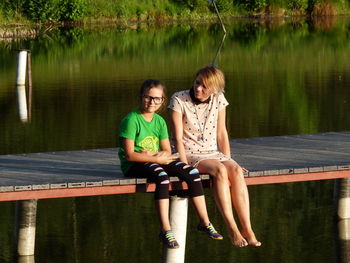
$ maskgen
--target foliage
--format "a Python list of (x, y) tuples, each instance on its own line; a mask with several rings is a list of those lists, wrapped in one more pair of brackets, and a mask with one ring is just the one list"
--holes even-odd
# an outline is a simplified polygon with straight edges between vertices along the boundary
[(233, 4), (231, 0), (216, 0), (215, 2), (219, 11), (221, 12), (225, 12), (230, 10), (231, 8), (232, 10)]
[(24, 6), (25, 6), (24, 11), (24, 12), (28, 17), (29, 18), (35, 21), (41, 21), (43, 22), (51, 20), (58, 20), (59, 18), (59, 9), (60, 11), (59, 1), (55, 0), (38, 0), (34, 1), (26, 0)]
[(249, 12), (254, 12), (259, 10), (267, 5), (267, 1), (265, 0), (234, 0), (234, 3), (238, 5)]
[(2, 11), (5, 17), (9, 17), (14, 14), (18, 15), (22, 14), (27, 17), (31, 20), (40, 22), (53, 21), (51, 20), (57, 21), (76, 20), (84, 17), (87, 12), (87, 4), (86, 0), (28, 0), (18, 1), (4, 0), (0, 5), (0, 12)]
[[(215, 10), (211, 0), (112, 0), (15, 0), (0, 0), (0, 25), (9, 21), (13, 23), (32, 21), (38, 22), (59, 21), (75, 21), (80, 20), (87, 21), (92, 19), (111, 20), (116, 20), (120, 19), (125, 20), (130, 19), (142, 21), (149, 21), (167, 19), (191, 19), (215, 17)], [(314, 16), (320, 16), (350, 13), (350, 0), (215, 0), (217, 7), (223, 16), (236, 15), (266, 15), (284, 16), (285, 14), (292, 15), (299, 15), (308, 14)]]
[(293, 10), (306, 10), (308, 6), (308, 0), (290, 0), (287, 5), (288, 9)]
[(60, 15), (60, 20), (77, 20), (84, 17), (88, 10), (87, 6), (86, 1), (82, 0), (61, 0), (61, 5), (60, 3), (61, 8)]

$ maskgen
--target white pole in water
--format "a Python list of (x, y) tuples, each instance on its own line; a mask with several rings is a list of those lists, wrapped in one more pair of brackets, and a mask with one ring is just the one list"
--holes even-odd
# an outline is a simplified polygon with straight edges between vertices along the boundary
[(164, 246), (163, 247), (163, 258), (162, 262), (167, 263), (183, 263), (185, 259), (186, 236), (187, 230), (188, 201), (188, 198), (178, 197), (173, 195), (170, 199), (170, 222), (172, 230), (177, 241), (180, 247), (176, 249), (170, 249)]
[(26, 77), (27, 58), (27, 50), (19, 50), (18, 57), (17, 70), (16, 85), (25, 85)]
[(19, 256), (30, 256), (34, 255), (35, 247), (35, 240), (36, 224), (37, 204), (37, 200), (25, 200), (23, 201), (17, 201), (16, 205), (17, 205), (16, 217), (17, 221), (17, 251)]
[(18, 100), (19, 116), (21, 121), (23, 122), (27, 122), (28, 120), (28, 114), (27, 103), (26, 94), (26, 90), (24, 85), (17, 85), (17, 94)]
[(19, 256), (18, 258), (18, 262), (16, 263), (35, 263), (35, 259), (34, 256)]
[(339, 179), (338, 194), (338, 217), (341, 219), (350, 219), (350, 178), (341, 178), (343, 179)]
[(350, 262), (350, 219), (343, 219), (338, 222), (339, 247), (339, 258), (338, 262)]
[(27, 122), (28, 120), (28, 113), (27, 102), (25, 85), (26, 79), (26, 73), (27, 63), (28, 51), (26, 50), (19, 50), (18, 54), (17, 69), (16, 84), (17, 88), (18, 100), (19, 115), (22, 122)]

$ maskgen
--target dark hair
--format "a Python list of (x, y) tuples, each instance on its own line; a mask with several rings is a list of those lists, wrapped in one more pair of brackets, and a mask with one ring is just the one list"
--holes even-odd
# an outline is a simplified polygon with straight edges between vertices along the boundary
[(142, 97), (146, 92), (152, 88), (159, 87), (160, 85), (163, 89), (163, 95), (165, 95), (165, 87), (159, 80), (149, 79), (143, 82), (140, 89), (140, 93), (139, 93), (141, 100), (142, 98)]
[(161, 109), (164, 107), (166, 99), (166, 89), (164, 84), (158, 80), (150, 79), (146, 79), (142, 84), (140, 88), (139, 95), (141, 101), (143, 96), (148, 90), (149, 90), (153, 88), (162, 88), (163, 90), (163, 92), (164, 102), (163, 102), (161, 107), (159, 108)]

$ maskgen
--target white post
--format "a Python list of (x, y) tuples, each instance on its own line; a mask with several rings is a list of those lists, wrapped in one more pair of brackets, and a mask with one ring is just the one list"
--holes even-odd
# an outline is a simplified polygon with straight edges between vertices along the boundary
[(339, 239), (343, 241), (349, 241), (350, 239), (350, 220), (348, 219), (338, 220), (338, 225)]
[(17, 70), (16, 85), (25, 85), (26, 77), (27, 56), (27, 51), (25, 50), (19, 50), (18, 57)]
[(17, 92), (18, 102), (19, 116), (21, 121), (23, 122), (27, 122), (28, 120), (28, 114), (27, 103), (26, 94), (26, 90), (24, 85), (17, 85)]
[(343, 178), (339, 180), (338, 197), (338, 217), (341, 219), (350, 219), (350, 178)]
[(17, 201), (17, 227), (18, 231), (17, 238), (17, 251), (19, 256), (29, 256), (34, 255), (35, 245), (36, 218), (37, 206), (37, 200), (25, 200), (23, 201)]
[(17, 87), (18, 101), (19, 115), (22, 122), (27, 122), (28, 120), (28, 112), (26, 94), (25, 86), (26, 78), (26, 73), (27, 63), (28, 51), (26, 50), (19, 50), (18, 54), (17, 67), (16, 85)]
[(35, 259), (34, 256), (19, 256), (18, 258), (18, 262), (16, 263), (35, 263)]
[(343, 219), (338, 222), (338, 226), (339, 244), (339, 262), (350, 262), (350, 219)]
[(188, 201), (188, 198), (173, 196), (170, 199), (170, 221), (171, 227), (175, 237), (178, 242), (180, 247), (176, 249), (170, 249), (164, 246), (163, 247), (163, 262), (168, 263), (183, 263), (185, 259), (186, 236), (187, 230)]

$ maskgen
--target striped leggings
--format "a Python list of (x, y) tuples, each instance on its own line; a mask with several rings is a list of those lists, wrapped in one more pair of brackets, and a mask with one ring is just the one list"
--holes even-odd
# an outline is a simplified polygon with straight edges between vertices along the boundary
[(135, 163), (129, 170), (126, 175), (128, 177), (147, 177), (148, 179), (156, 184), (155, 195), (156, 200), (169, 198), (169, 182), (170, 184), (169, 176), (176, 176), (187, 183), (190, 197), (194, 197), (204, 195), (201, 180), (199, 175), (199, 171), (195, 168), (180, 161), (175, 161), (165, 165), (161, 165), (157, 163), (153, 163), (149, 162), (145, 163)]

